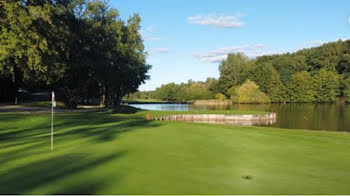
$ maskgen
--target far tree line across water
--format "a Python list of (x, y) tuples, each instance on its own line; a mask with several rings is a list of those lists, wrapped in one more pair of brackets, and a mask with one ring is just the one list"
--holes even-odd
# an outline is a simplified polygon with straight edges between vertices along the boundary
[(277, 55), (263, 56), (251, 59), (240, 53), (233, 54), (229, 54), (227, 59), (223, 60), (219, 66), (220, 76), (218, 79), (210, 78), (203, 82), (195, 82), (191, 80), (186, 83), (177, 84), (173, 83), (165, 84), (153, 91), (145, 92), (139, 92), (129, 95), (128, 99), (154, 99), (178, 101), (203, 100), (209, 99), (230, 100), (235, 103), (296, 102), (335, 102), (339, 100), (350, 102), (350, 41), (340, 41), (325, 44), (319, 47), (301, 50), (294, 53), (289, 53)]

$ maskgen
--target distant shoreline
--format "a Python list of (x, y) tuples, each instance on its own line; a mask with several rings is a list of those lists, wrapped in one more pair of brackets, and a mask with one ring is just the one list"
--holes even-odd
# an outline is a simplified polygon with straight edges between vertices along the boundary
[(199, 105), (197, 106), (204, 105), (208, 106), (219, 105), (232, 105), (232, 102), (228, 100), (224, 101), (216, 100), (203, 100), (185, 101), (155, 101), (137, 100), (123, 100), (122, 103), (127, 104), (186, 104)]
[(125, 104), (191, 104), (194, 102), (188, 101), (145, 101), (129, 100), (123, 100), (122, 103)]

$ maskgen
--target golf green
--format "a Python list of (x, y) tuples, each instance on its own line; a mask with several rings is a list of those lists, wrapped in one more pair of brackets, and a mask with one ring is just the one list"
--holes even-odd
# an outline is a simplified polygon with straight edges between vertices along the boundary
[[(0, 113), (0, 194), (350, 194), (350, 137), (348, 133), (253, 127), (175, 122), (146, 121), (145, 117), (148, 112), (143, 111), (132, 114), (120, 114), (102, 112), (60, 113), (55, 115), (54, 151), (50, 151), (50, 114), (18, 114)], [(150, 115), (155, 116), (173, 113), (152, 111)]]

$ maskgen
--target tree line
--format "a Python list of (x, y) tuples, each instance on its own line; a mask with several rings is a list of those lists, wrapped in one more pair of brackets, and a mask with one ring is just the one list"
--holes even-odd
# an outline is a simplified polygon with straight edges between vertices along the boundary
[(195, 82), (191, 81), (186, 84), (165, 84), (155, 90), (152, 94), (152, 98), (156, 98), (164, 100), (177, 100), (218, 99), (222, 100), (229, 99), (234, 102), (241, 103), (274, 102), (334, 102), (340, 99), (345, 101), (350, 102), (350, 41), (340, 41), (327, 43), (321, 46), (307, 49), (303, 49), (293, 53), (261, 56), (253, 59), (247, 57), (241, 53), (231, 53), (219, 65), (220, 76), (218, 79), (212, 78), (208, 78), (206, 82)]
[(19, 88), (25, 88), (29, 90), (42, 89), (54, 90), (59, 98), (67, 103), (72, 107), (76, 107), (78, 103), (87, 102), (95, 100), (104, 106), (118, 106), (123, 96), (137, 91), (138, 87), (149, 78), (147, 74), (151, 66), (146, 63), (146, 54), (140, 32), (140, 26), (141, 18), (136, 14), (132, 16), (126, 21), (120, 19), (118, 10), (109, 7), (107, 1), (97, 0), (0, 0), (0, 101), (7, 101), (12, 100), (17, 96)]
[(193, 100), (214, 99), (215, 95), (217, 84), (217, 79), (213, 78), (207, 78), (206, 82), (196, 81), (190, 80), (186, 83), (177, 84), (173, 83), (164, 84), (160, 87), (153, 91), (142, 91), (134, 93), (124, 97), (126, 99), (134, 100), (141, 99), (141, 100), (148, 99), (155, 99), (169, 101), (188, 101)]

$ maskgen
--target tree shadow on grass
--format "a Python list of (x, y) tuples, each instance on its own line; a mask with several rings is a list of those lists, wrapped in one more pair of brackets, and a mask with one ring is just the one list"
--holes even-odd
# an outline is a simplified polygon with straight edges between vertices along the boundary
[[(28, 118), (30, 118), (30, 116), (28, 115), (21, 114), (17, 114), (9, 113), (11, 114), (4, 113), (0, 113), (0, 122), (7, 123), (12, 121), (16, 121)], [(5, 129), (2, 127), (0, 127), (0, 130)]]
[[(15, 150), (11, 150), (7, 152), (0, 152), (0, 165), (3, 165), (11, 161), (13, 161), (22, 158), (39, 154), (47, 153), (49, 148), (49, 142), (44, 141), (42, 142), (37, 142), (27, 143), (30, 144), (24, 147), (26, 148), (20, 148)], [(34, 151), (30, 150), (32, 149), (36, 150)], [(45, 147), (46, 145), (46, 149)]]
[(47, 130), (49, 129), (50, 125), (50, 120), (49, 115), (43, 115), (41, 114), (40, 116), (36, 115), (20, 114), (11, 114), (5, 115), (1, 114), (0, 117), (0, 140), (1, 142), (5, 141), (16, 140), (20, 139), (21, 137), (25, 137), (38, 135), (44, 133), (48, 133)]
[[(113, 154), (101, 156), (93, 159), (86, 158), (86, 154), (67, 154), (43, 160), (38, 161), (12, 169), (0, 175), (0, 194), (25, 194), (41, 186), (52, 183), (57, 180), (89, 170), (113, 160), (119, 159), (127, 154), (127, 152), (121, 151)], [(85, 178), (80, 181), (73, 184), (68, 184), (64, 183), (63, 187), (58, 189), (51, 193), (38, 193), (41, 194), (94, 194), (108, 181), (101, 176), (89, 175), (89, 178)], [(121, 178), (121, 176), (117, 176), (117, 179)], [(116, 175), (112, 177), (115, 179)]]
[[(55, 140), (56, 143), (64, 143), (64, 141), (69, 141), (73, 139), (87, 138), (91, 141), (96, 142), (104, 142), (113, 140), (120, 134), (140, 128), (158, 127), (160, 124), (153, 124), (142, 119), (136, 120), (121, 121), (98, 124), (90, 125), (85, 125), (82, 127), (78, 124), (74, 126), (70, 121), (63, 123), (56, 127)], [(6, 147), (6, 151), (0, 151), (0, 165), (10, 162), (14, 160), (44, 153), (49, 150), (50, 142), (50, 137), (49, 132), (42, 128), (34, 128), (26, 129), (16, 132), (10, 132), (5, 136), (0, 134), (0, 141), (4, 141), (0, 146), (4, 150)], [(60, 131), (58, 130), (69, 127), (71, 129), (64, 131)], [(21, 134), (25, 132), (25, 134)]]
[[(92, 113), (88, 114), (84, 113), (82, 114), (73, 114), (61, 115), (59, 116), (55, 125), (55, 141), (61, 141), (74, 138), (87, 138), (97, 142), (109, 141), (115, 139), (119, 134), (136, 130), (139, 128), (157, 127), (161, 125), (147, 121), (140, 116), (126, 115), (128, 116), (115, 116), (108, 113)], [(27, 125), (30, 127), (23, 127), (20, 125), (16, 126), (12, 129), (10, 129), (5, 132), (0, 132), (0, 147), (4, 149), (6, 148), (7, 157), (13, 156), (13, 153), (21, 152), (22, 153), (28, 151), (27, 147), (34, 143), (41, 143), (37, 147), (41, 145), (47, 145), (50, 139), (50, 123), (42, 121)], [(0, 149), (0, 154), (3, 158), (5, 155)], [(35, 118), (35, 116), (28, 116), (30, 117)], [(19, 158), (19, 155), (15, 156)]]
[[(111, 155), (96, 155), (88, 153), (82, 154), (67, 154), (53, 157), (48, 159), (51, 155), (43, 156), (49, 152), (50, 130), (49, 123), (42, 120), (25, 127), (15, 126), (5, 132), (0, 132), (0, 164), (2, 168), (0, 175), (0, 194), (18, 194), (31, 193), (37, 188), (49, 185), (55, 181), (85, 171), (89, 171), (93, 168), (113, 160), (118, 159), (126, 154), (125, 152), (118, 152)], [(74, 139), (87, 138), (88, 144), (99, 143), (113, 140), (121, 134), (132, 131), (139, 130), (139, 128), (149, 128), (161, 126), (161, 124), (145, 120), (142, 115), (131, 115), (121, 116), (103, 112), (105, 113), (61, 114), (56, 116), (55, 135), (55, 142), (59, 145), (60, 143), (65, 145), (65, 141), (74, 141)], [(85, 174), (90, 177), (78, 181), (71, 184), (64, 183), (63, 187), (56, 188), (51, 192), (45, 194), (91, 194), (98, 193), (108, 180), (107, 177), (98, 176), (98, 179), (89, 176), (94, 175), (89, 173)], [(13, 167), (14, 161), (20, 159), (24, 160), (33, 157), (45, 157), (45, 160), (39, 159), (35, 162), (28, 163), (24, 165)], [(31, 120), (36, 117), (32, 115), (28, 116), (24, 115), (24, 120)], [(113, 180), (118, 179), (122, 177), (113, 175)], [(10, 165), (11, 169), (6, 169)]]
[(120, 134), (136, 130), (139, 128), (153, 128), (161, 126), (159, 125), (161, 124), (152, 123), (148, 121), (142, 119), (138, 119), (140, 120), (135, 120), (116, 122), (103, 124), (101, 125), (90, 125), (82, 127), (72, 128), (71, 130), (62, 132), (57, 132), (55, 135), (56, 140), (64, 139), (64, 137), (78, 137), (80, 138), (85, 137), (95, 141), (96, 142), (101, 142), (110, 141), (116, 138)]
[[(60, 114), (55, 117), (55, 135), (60, 135), (65, 136), (75, 134), (83, 134), (83, 136), (93, 136), (97, 137), (101, 142), (105, 137), (107, 141), (109, 137), (112, 138), (113, 133), (117, 134), (138, 127), (144, 127), (157, 126), (154, 124), (150, 123), (150, 121), (146, 121), (142, 116), (138, 115), (116, 116), (110, 114), (112, 113), (102, 112), (100, 113), (80, 113)], [(16, 125), (3, 132), (0, 131), (0, 141), (4, 143), (5, 142), (10, 142), (15, 141), (17, 142), (22, 139), (35, 138), (39, 140), (44, 137), (48, 137), (50, 133), (50, 129), (51, 122), (49, 118), (45, 121), (39, 122), (34, 122), (35, 124), (27, 125), (30, 127), (23, 127), (23, 125)], [(20, 118), (28, 120), (30, 122), (30, 117), (36, 118), (32, 116), (26, 116), (20, 115)], [(64, 129), (69, 129), (73, 131), (61, 133)], [(46, 117), (49, 117), (48, 113)], [(16, 116), (12, 116), (13, 118)], [(12, 125), (16, 123), (12, 123)]]

